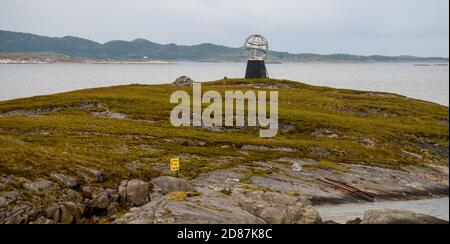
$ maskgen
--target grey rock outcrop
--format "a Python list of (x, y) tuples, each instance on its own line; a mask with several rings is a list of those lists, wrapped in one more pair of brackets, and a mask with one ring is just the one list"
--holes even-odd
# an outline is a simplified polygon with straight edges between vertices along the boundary
[(309, 201), (300, 197), (289, 196), (281, 193), (272, 192), (250, 191), (243, 194), (236, 190), (233, 195), (238, 204), (245, 210), (254, 215), (259, 217), (269, 224), (318, 224), (322, 222), (321, 218), (317, 210), (313, 208)]
[(9, 192), (4, 192), (0, 194), (0, 208), (6, 207), (10, 204), (14, 203), (16, 201), (21, 199), (21, 196), (19, 192), (15, 191), (7, 191)]
[(287, 215), (287, 223), (292, 224), (320, 224), (322, 221), (318, 211), (309, 204), (301, 201), (300, 201), (295, 204), (287, 207), (286, 211)]
[(93, 206), (99, 209), (106, 209), (108, 206), (110, 202), (109, 200), (109, 196), (107, 192), (105, 191), (101, 191), (100, 193), (96, 194), (95, 195), (92, 201), (93, 202)]
[(160, 189), (160, 190), (163, 194), (167, 194), (173, 192), (188, 192), (196, 190), (186, 181), (186, 180), (178, 178), (167, 176), (162, 176), (156, 178), (152, 180), (152, 184)]
[(448, 221), (447, 221), (431, 216), (417, 213), (408, 211), (394, 210), (384, 209), (386, 210), (372, 210), (366, 211), (364, 215), (364, 219), (362, 220), (361, 224), (448, 224)]
[(130, 213), (126, 214), (123, 218), (116, 220), (115, 223), (126, 224), (249, 224), (254, 223), (261, 224), (265, 223), (263, 220), (241, 209), (237, 204), (233, 202), (229, 196), (224, 198), (222, 194), (210, 192), (197, 197), (193, 197), (182, 201), (171, 200), (169, 195), (160, 197), (142, 207), (132, 209)]
[(36, 192), (45, 191), (53, 187), (54, 186), (53, 182), (50, 181), (45, 179), (38, 179), (38, 180), (31, 182), (25, 182), (23, 185), (24, 188), (28, 190), (34, 191)]
[(68, 202), (60, 204), (53, 204), (48, 207), (44, 210), (44, 217), (50, 221), (46, 221), (46, 222), (66, 224), (71, 224), (75, 223), (82, 218), (85, 212), (85, 206), (80, 203)]
[(307, 201), (296, 197), (286, 196), (280, 193), (265, 193), (261, 191), (244, 190), (235, 188), (230, 195), (212, 190), (203, 190), (201, 194), (181, 199), (172, 197), (173, 193), (158, 196), (149, 203), (139, 208), (134, 208), (122, 218), (116, 220), (115, 223), (128, 224), (275, 224), (296, 223), (300, 224), (307, 223), (321, 223), (320, 215), (311, 206)]
[(268, 224), (282, 224), (286, 223), (286, 217), (287, 219), (286, 212), (282, 211), (279, 209), (271, 207), (270, 207), (263, 209), (258, 215), (261, 219), (266, 220), (264, 221)]
[(140, 180), (132, 180), (128, 182), (127, 187), (127, 200), (133, 204), (136, 205), (140, 205), (148, 201), (149, 196), (149, 184)]
[(143, 181), (136, 179), (128, 181), (129, 180), (123, 180), (120, 184), (118, 188), (117, 199), (122, 203), (129, 203), (135, 206), (138, 206), (143, 204), (149, 201), (149, 192), (150, 188), (149, 184)]
[(50, 175), (62, 183), (67, 187), (71, 188), (75, 188), (79, 186), (78, 180), (73, 177), (58, 173), (54, 173)]
[(127, 194), (127, 190), (128, 180), (122, 180), (119, 185), (118, 190), (119, 201), (123, 203), (126, 202)]

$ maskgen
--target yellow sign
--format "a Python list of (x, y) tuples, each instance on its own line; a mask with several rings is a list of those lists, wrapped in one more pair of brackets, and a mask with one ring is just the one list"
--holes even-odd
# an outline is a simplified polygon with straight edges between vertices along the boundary
[(180, 162), (179, 158), (174, 158), (170, 160), (170, 170), (173, 171), (179, 171), (180, 169)]

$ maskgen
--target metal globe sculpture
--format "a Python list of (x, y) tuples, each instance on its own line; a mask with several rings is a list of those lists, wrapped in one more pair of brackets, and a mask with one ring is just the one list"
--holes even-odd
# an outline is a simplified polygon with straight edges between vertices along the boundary
[(267, 57), (268, 51), (269, 46), (267, 40), (263, 36), (255, 34), (248, 37), (244, 44), (244, 50), (248, 57), (248, 61), (247, 66), (245, 78), (247, 79), (264, 78), (268, 78), (267, 70), (266, 68), (264, 59)]
[(269, 48), (267, 40), (262, 36), (260, 35), (250, 35), (246, 40), (244, 44), (244, 49), (247, 55), (250, 60), (264, 60), (267, 55), (268, 49)]

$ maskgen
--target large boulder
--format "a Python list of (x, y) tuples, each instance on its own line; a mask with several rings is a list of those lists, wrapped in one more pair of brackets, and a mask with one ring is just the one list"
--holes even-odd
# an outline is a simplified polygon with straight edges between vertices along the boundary
[(168, 176), (162, 176), (156, 178), (152, 180), (152, 184), (160, 189), (160, 190), (163, 194), (167, 194), (173, 192), (187, 192), (194, 191), (194, 189), (186, 180)]
[(136, 179), (128, 181), (126, 191), (126, 195), (127, 201), (137, 206), (138, 206), (148, 201), (149, 197), (149, 184), (140, 180)]
[(370, 210), (365, 212), (364, 217), (362, 224), (448, 224), (448, 221), (443, 220), (435, 217), (417, 213), (408, 211), (396, 210), (392, 210), (386, 209), (384, 210)]

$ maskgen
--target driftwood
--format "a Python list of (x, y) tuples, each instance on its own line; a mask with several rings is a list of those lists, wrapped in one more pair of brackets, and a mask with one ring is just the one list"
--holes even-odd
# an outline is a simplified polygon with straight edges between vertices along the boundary
[(358, 197), (362, 199), (370, 202), (374, 202), (375, 201), (375, 197), (370, 194), (359, 189), (348, 185), (344, 183), (340, 182), (327, 178), (323, 178), (321, 179), (316, 179), (319, 181), (333, 186), (339, 189), (340, 189), (344, 190), (348, 192), (352, 195)]

